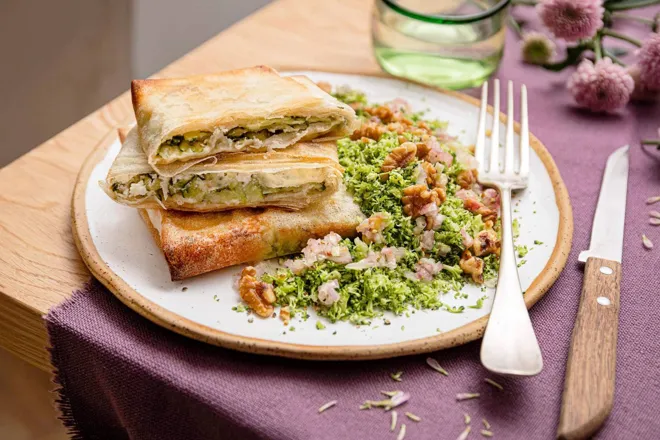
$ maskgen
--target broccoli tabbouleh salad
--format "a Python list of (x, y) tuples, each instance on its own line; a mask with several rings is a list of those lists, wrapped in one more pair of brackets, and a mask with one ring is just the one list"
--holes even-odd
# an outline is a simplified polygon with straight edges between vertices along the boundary
[[(424, 119), (423, 113), (414, 113), (406, 101), (399, 99), (380, 105), (369, 105), (363, 93), (343, 87), (335, 91), (334, 96), (354, 108), (362, 120), (362, 126), (349, 137), (337, 140), (339, 160), (344, 169), (344, 184), (367, 218), (357, 228), (357, 237), (350, 239), (331, 233), (320, 239), (310, 239), (300, 255), (280, 260), (276, 269), (265, 270), (259, 266), (244, 268), (239, 281), (239, 291), (242, 298), (253, 311), (263, 317), (274, 316), (274, 306), (280, 305), (280, 317), (286, 322), (298, 313), (307, 318), (306, 309), (311, 308), (331, 321), (348, 320), (356, 324), (366, 324), (386, 311), (399, 315), (411, 307), (418, 309), (444, 309), (450, 312), (461, 312), (463, 307), (451, 307), (441, 300), (441, 294), (459, 290), (467, 283), (486, 284), (497, 277), (500, 250), (499, 195), (495, 190), (482, 188), (477, 182), (477, 165), (471, 146), (465, 146), (446, 132), (447, 123)], [(319, 85), (329, 91), (329, 84)]]

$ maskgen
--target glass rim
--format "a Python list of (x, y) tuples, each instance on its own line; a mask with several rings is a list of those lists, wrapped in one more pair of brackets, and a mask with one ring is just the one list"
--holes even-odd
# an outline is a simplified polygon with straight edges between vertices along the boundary
[(413, 19), (438, 24), (463, 24), (478, 21), (489, 18), (502, 10), (509, 4), (511, 0), (501, 0), (490, 8), (481, 12), (459, 16), (451, 16), (435, 15), (433, 16), (417, 13), (409, 9), (403, 7), (397, 4), (392, 0), (379, 0), (398, 13)]

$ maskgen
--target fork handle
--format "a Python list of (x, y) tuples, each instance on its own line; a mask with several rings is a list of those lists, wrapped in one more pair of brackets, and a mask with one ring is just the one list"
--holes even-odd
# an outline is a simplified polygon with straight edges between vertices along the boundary
[(614, 401), (615, 371), (620, 288), (621, 266), (618, 262), (589, 256), (585, 265), (582, 293), (572, 336), (567, 366), (558, 431), (558, 439), (573, 440), (588, 438), (598, 430), (611, 411)]
[(533, 329), (527, 308), (525, 304), (518, 275), (513, 238), (511, 206), (511, 187), (504, 186), (499, 188), (501, 196), (501, 220), (502, 230), (500, 264), (497, 288), (490, 316), (484, 336), (481, 348), (481, 361), (485, 368), (495, 373), (504, 374), (529, 376), (538, 374), (542, 370), (543, 364), (540, 348)]

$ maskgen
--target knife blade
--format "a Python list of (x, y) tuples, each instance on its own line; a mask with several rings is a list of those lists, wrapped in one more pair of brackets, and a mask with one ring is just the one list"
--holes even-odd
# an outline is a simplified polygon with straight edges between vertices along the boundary
[(592, 228), (591, 241), (589, 249), (580, 253), (578, 259), (585, 263), (590, 256), (621, 262), (625, 214), (625, 210), (628, 176), (629, 162), (628, 145), (618, 149), (610, 155), (607, 161)]
[(561, 440), (583, 439), (589, 437), (598, 430), (611, 411), (614, 401), (614, 387), (622, 254), (629, 161), (629, 147), (625, 146), (616, 150), (608, 158), (595, 212), (589, 249), (580, 253), (578, 259), (585, 263), (583, 287), (569, 351), (557, 436)]

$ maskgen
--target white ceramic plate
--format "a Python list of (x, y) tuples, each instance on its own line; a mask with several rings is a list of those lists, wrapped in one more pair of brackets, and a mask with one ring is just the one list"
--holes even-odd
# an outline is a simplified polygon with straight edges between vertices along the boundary
[[(287, 328), (277, 319), (261, 319), (231, 310), (241, 300), (233, 285), (239, 266), (173, 283), (163, 256), (136, 210), (116, 203), (104, 194), (97, 182), (104, 179), (120, 148), (119, 140), (114, 135), (101, 161), (83, 167), (74, 198), (74, 230), (83, 257), (96, 276), (133, 309), (153, 320), (186, 335), (239, 350), (304, 358), (335, 359), (375, 358), (432, 350), (459, 344), (480, 337), (492, 303), (494, 289), (482, 292), (478, 286), (468, 285), (462, 290), (468, 298), (455, 299), (453, 293), (443, 295), (442, 302), (467, 306), (463, 313), (455, 314), (444, 311), (412, 311), (404, 316), (385, 315), (392, 325), (383, 325), (383, 319), (374, 319), (371, 326), (356, 326), (343, 322), (333, 324), (311, 312), (307, 321), (295, 318)], [(514, 196), (514, 217), (520, 220), (520, 235), (516, 242), (531, 249), (519, 271), (528, 306), (538, 300), (554, 281), (563, 267), (570, 248), (572, 220), (567, 193), (553, 162), (543, 145), (534, 138), (531, 159), (531, 176), (528, 189)], [(401, 97), (409, 101), (415, 110), (428, 109), (428, 117), (449, 121), (449, 133), (457, 135), (464, 144), (474, 144), (478, 109), (473, 99), (454, 92), (443, 92), (396, 79), (318, 72), (291, 72), (308, 75), (314, 81), (327, 81), (334, 85), (346, 84), (366, 92), (370, 102), (381, 102)], [(489, 296), (481, 309), (466, 308), (483, 295)], [(316, 330), (316, 322), (320, 319), (326, 326), (326, 330)], [(501, 129), (503, 143), (505, 130)], [(535, 240), (544, 243), (536, 246)]]

